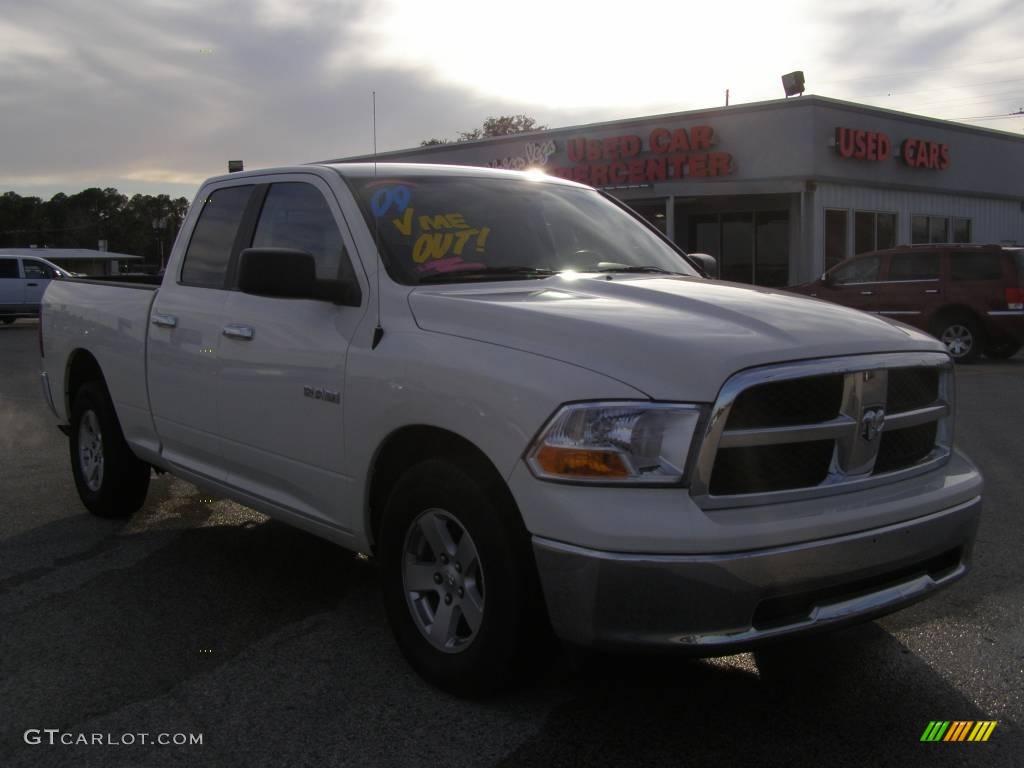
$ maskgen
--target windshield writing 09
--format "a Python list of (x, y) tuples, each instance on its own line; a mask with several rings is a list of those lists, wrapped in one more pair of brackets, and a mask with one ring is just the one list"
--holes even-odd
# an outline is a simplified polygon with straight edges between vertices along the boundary
[(594, 191), (541, 182), (463, 177), (390, 177), (355, 181), (353, 185), (372, 231), (375, 226), (390, 275), (402, 283), (414, 284), (426, 279), (436, 282), (448, 275), (453, 281), (472, 274), (478, 278), (494, 269), (493, 279), (503, 279), (512, 269), (535, 270), (539, 273), (570, 270), (582, 272), (644, 266), (655, 270), (696, 276), (696, 272), (676, 251), (627, 213)]

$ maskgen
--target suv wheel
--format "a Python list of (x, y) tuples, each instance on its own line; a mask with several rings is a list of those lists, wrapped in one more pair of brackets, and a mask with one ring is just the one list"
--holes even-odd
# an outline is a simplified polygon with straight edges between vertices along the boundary
[(985, 355), (990, 358), (1000, 360), (1007, 359), (1017, 354), (1022, 347), (1021, 343), (1011, 340), (1002, 340), (992, 342), (985, 348)]
[(447, 460), (431, 459), (410, 467), (397, 482), (384, 509), (379, 544), (382, 567), (383, 598), (390, 625), (402, 653), (421, 676), (446, 691), (463, 696), (482, 695), (507, 686), (526, 670), (544, 636), (545, 614), (528, 536), (512, 500), (486, 483), (485, 475)]
[(966, 363), (973, 362), (981, 354), (981, 342), (977, 323), (973, 318), (961, 315), (947, 318), (938, 324), (936, 335), (943, 343), (953, 360), (959, 363)]

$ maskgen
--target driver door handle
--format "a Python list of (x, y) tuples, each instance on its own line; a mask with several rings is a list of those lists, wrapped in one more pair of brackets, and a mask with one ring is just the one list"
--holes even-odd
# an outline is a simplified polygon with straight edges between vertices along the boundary
[(867, 290), (862, 290), (861, 292), (860, 290), (860, 295), (864, 296), (868, 296), (873, 295), (873, 291)]
[(927, 289), (923, 292), (926, 294), (938, 294), (940, 290), (936, 289)]
[(151, 320), (152, 324), (162, 327), (173, 328), (177, 326), (177, 317), (173, 315), (158, 313), (153, 313)]
[(38, 285), (38, 283), (31, 282), (33, 283), (27, 283), (27, 287), (37, 287)]
[(229, 324), (224, 326), (222, 333), (225, 336), (245, 340), (251, 340), (254, 336), (255, 331), (253, 327), (247, 325), (237, 324)]

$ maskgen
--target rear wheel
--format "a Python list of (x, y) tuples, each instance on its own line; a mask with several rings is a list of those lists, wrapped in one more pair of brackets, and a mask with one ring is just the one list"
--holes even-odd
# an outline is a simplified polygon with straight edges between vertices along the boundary
[(1010, 358), (1017, 354), (1022, 347), (1021, 343), (1011, 340), (998, 340), (990, 343), (985, 349), (985, 354), (988, 358), (1001, 360)]
[(127, 517), (141, 507), (147, 494), (150, 475), (150, 466), (136, 458), (126, 443), (107, 391), (100, 382), (90, 381), (80, 387), (75, 395), (71, 413), (70, 457), (75, 484), (83, 504), (95, 515), (108, 518)]
[(974, 318), (966, 315), (952, 315), (939, 322), (937, 326), (935, 335), (942, 341), (953, 360), (959, 363), (971, 363), (981, 354), (982, 346), (978, 324)]
[(479, 695), (508, 686), (540, 651), (545, 637), (545, 614), (528, 537), (514, 504), (507, 494), (488, 486), (481, 474), (451, 461), (431, 459), (410, 467), (399, 479), (384, 509), (380, 538), (384, 600), (389, 621), (402, 653), (421, 676), (437, 686), (456, 695)]

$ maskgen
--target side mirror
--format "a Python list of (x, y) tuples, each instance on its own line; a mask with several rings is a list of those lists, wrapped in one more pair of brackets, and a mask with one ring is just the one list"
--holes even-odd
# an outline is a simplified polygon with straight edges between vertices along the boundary
[(707, 278), (716, 279), (719, 277), (719, 269), (717, 260), (713, 256), (703, 253), (688, 253), (689, 258), (694, 261)]
[(312, 299), (330, 301), (337, 304), (358, 306), (360, 302), (360, 293), (357, 285), (337, 281), (317, 280), (314, 256), (306, 251), (286, 248), (247, 248), (240, 253), (238, 282), (239, 290), (245, 293), (270, 297)]
[(828, 272), (823, 272), (820, 278), (820, 282), (825, 285), (830, 286), (835, 283), (834, 277)]
[(283, 298), (313, 298), (314, 288), (316, 282), (314, 257), (310, 253), (296, 249), (276, 248), (247, 248), (240, 253), (238, 286), (241, 291), (250, 294)]

